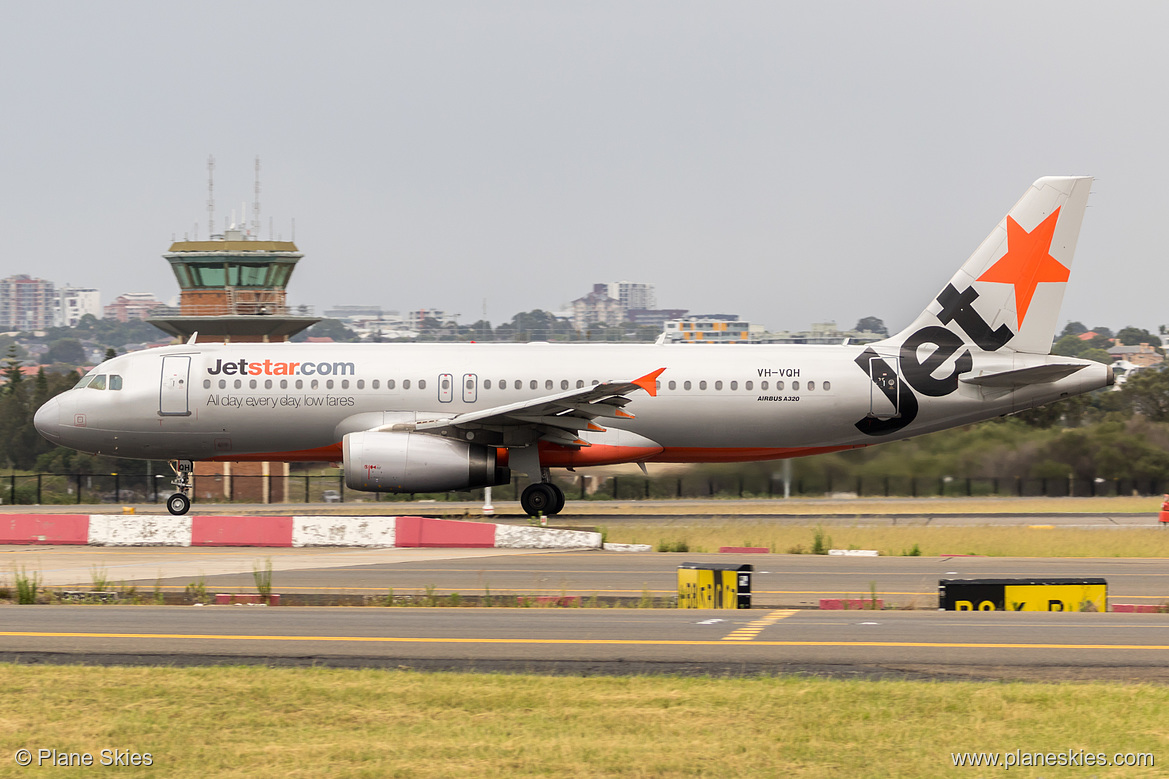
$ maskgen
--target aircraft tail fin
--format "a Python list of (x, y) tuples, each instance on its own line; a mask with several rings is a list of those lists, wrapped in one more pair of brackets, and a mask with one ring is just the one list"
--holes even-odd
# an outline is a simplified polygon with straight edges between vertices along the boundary
[(974, 343), (984, 351), (1004, 350), (1036, 354), (1049, 354), (1055, 334), (1064, 293), (1092, 181), (1092, 177), (1045, 177), (1036, 181), (967, 260), (926, 310), (904, 331), (890, 340), (903, 342), (929, 328), (942, 328)]

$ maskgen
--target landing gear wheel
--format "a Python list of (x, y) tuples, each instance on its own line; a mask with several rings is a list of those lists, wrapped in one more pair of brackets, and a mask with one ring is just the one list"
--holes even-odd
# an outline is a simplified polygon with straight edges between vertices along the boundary
[(181, 493), (174, 493), (167, 500), (167, 508), (170, 514), (178, 516), (186, 514), (190, 510), (191, 502), (189, 498)]
[(554, 491), (556, 500), (554, 504), (547, 513), (550, 515), (557, 515), (562, 511), (565, 505), (565, 496), (562, 490), (556, 485), (550, 483), (546, 485)]
[[(548, 515), (555, 513), (554, 508), (558, 505), (557, 494), (559, 490), (555, 486), (547, 483), (533, 483), (526, 487), (521, 496), (521, 507), (529, 516)], [(562, 508), (563, 498), (561, 494), (560, 503)]]

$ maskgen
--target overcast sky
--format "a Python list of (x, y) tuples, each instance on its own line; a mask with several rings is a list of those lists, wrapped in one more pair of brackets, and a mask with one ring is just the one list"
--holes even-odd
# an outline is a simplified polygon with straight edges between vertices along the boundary
[(253, 158), (262, 158), (262, 236), (293, 237), (305, 255), (290, 284), (290, 300), (323, 309), (339, 303), (376, 304), (388, 309), (438, 308), (500, 323), (520, 310), (560, 308), (598, 282), (626, 280), (655, 284), (660, 307), (736, 313), (774, 329), (802, 329), (828, 319), (850, 328), (860, 316), (877, 315), (893, 330), (911, 321), (1034, 179), (1044, 175), (1096, 175), (1061, 321), (1153, 328), (1168, 322), (1166, 244), (1169, 83), (1169, 3), (683, 2), (232, 2), (6, 2), (0, 14), (0, 278), (17, 272), (102, 290), (104, 303), (129, 290), (174, 298), (178, 287), (162, 255), (173, 237), (207, 236), (207, 157), (214, 154), (217, 222), (253, 200)]

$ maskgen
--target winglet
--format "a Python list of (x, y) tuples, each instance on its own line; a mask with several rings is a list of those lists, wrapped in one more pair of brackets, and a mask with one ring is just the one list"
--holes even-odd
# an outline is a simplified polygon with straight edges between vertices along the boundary
[(646, 391), (652, 397), (656, 397), (657, 393), (656, 379), (667, 369), (663, 367), (655, 371), (637, 379), (632, 382)]

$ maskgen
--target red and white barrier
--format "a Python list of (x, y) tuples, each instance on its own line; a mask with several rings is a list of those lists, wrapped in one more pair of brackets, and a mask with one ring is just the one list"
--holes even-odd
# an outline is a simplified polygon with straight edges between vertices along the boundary
[(540, 549), (602, 548), (601, 533), (416, 517), (315, 516), (209, 516), (0, 514), (0, 544), (30, 544), (120, 546), (253, 546), (257, 547), (482, 548)]

